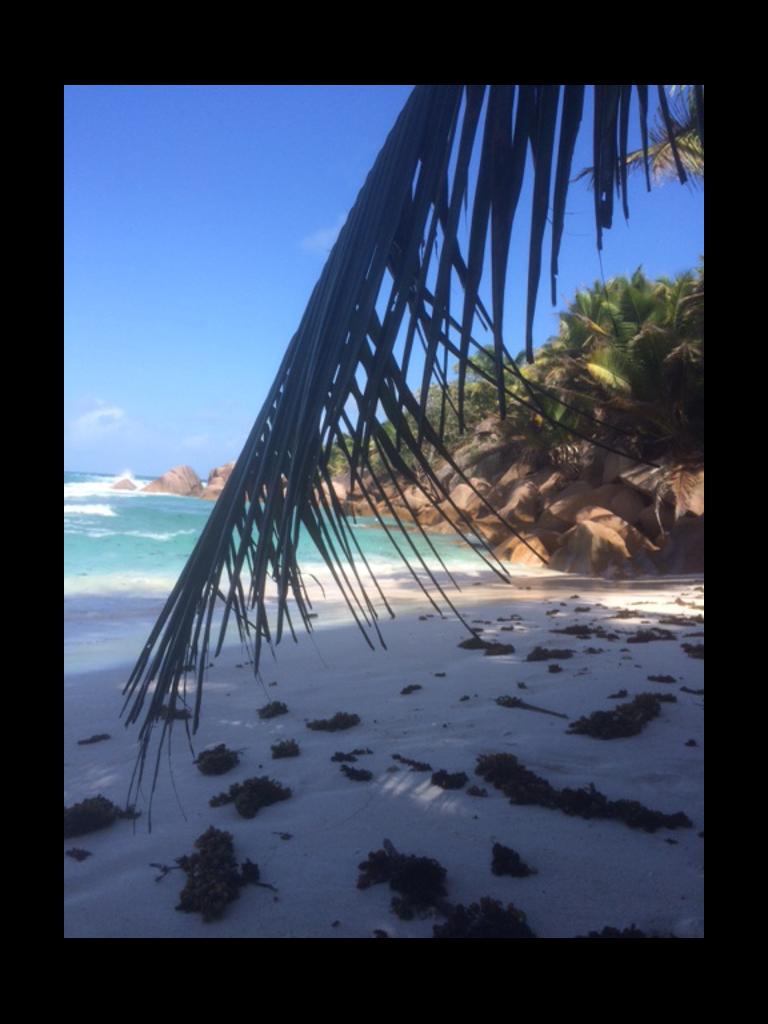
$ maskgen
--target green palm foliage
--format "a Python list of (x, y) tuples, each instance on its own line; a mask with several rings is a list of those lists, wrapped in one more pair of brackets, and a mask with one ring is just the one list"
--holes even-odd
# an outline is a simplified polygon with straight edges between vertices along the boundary
[(688, 273), (673, 279), (648, 280), (639, 268), (630, 278), (618, 277), (579, 293), (561, 320), (560, 334), (543, 348), (534, 372), (553, 394), (571, 402), (575, 407), (599, 409), (604, 426), (625, 430), (629, 446), (637, 456), (653, 459), (662, 452), (677, 460), (694, 461), (703, 455), (703, 326), (704, 268), (698, 274)]
[[(509, 246), (529, 155), (534, 169), (529, 254), (526, 357), (533, 361), (532, 329), (547, 221), (551, 221), (552, 255), (549, 272), (553, 292), (574, 146), (581, 126), (585, 85), (444, 85), (416, 87), (393, 127), (332, 250), (236, 465), (124, 688), (128, 724), (143, 719), (134, 785), (140, 784), (154, 728), (161, 727), (155, 775), (177, 704), (185, 699), (188, 677), (194, 690), (192, 729), (199, 725), (205, 670), (232, 625), (252, 650), (256, 672), (263, 646), (277, 644), (286, 632), (294, 637), (297, 620), (311, 630), (311, 603), (297, 559), (298, 534), (304, 530), (318, 548), (367, 642), (379, 635), (377, 606), (392, 613), (358, 546), (331, 484), (331, 468), (341, 462), (374, 514), (386, 480), (413, 480), (432, 502), (450, 500), (425, 457), (427, 447), (455, 465), (444, 441), (449, 401), (463, 430), (474, 354), (483, 348), (477, 334), (490, 330), (494, 345), (490, 379), (502, 417), (515, 404), (546, 420), (550, 414), (540, 392), (519, 373), (516, 389), (507, 387), (507, 362), (517, 369), (504, 344), (503, 308)], [(628, 204), (626, 177), (619, 168), (627, 153), (627, 126), (633, 99), (638, 103), (641, 133), (646, 133), (649, 85), (594, 85), (595, 215), (598, 235), (611, 224), (615, 188)], [(384, 524), (397, 553), (430, 600), (449, 599), (391, 508), (394, 525)], [(471, 522), (456, 509), (461, 534), (482, 544)], [(446, 395), (436, 415), (427, 407), (432, 383)], [(449, 388), (448, 367), (457, 360), (460, 370), (453, 397)], [(507, 570), (486, 551), (486, 563), (505, 579)], [(490, 286), (489, 310), (478, 293), (486, 277)]]
[[(699, 99), (699, 87), (687, 86), (671, 87), (666, 114), (661, 110), (649, 132), (645, 147), (626, 153), (625, 168), (630, 171), (644, 170), (649, 188), (651, 180), (657, 183), (680, 177), (681, 166), (690, 184), (694, 185), (704, 180), (703, 117), (699, 116), (699, 101), (703, 107), (703, 88)], [(576, 180), (589, 175), (590, 183), (595, 184), (594, 168), (590, 167), (580, 173)]]

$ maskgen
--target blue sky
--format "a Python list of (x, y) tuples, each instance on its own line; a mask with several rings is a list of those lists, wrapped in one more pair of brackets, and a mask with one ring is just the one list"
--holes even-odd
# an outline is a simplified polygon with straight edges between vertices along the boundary
[[(65, 469), (156, 475), (182, 462), (193, 466), (201, 476), (239, 453), (338, 231), (412, 87), (408, 86), (76, 86), (65, 89)], [(703, 251), (703, 193), (669, 183), (647, 195), (640, 175), (631, 179), (629, 224), (619, 215), (604, 240), (603, 269), (606, 277), (633, 271), (640, 263), (651, 277), (693, 268)], [(548, 279), (543, 280), (535, 326), (537, 345), (557, 331), (557, 314), (579, 288), (600, 278), (590, 194), (581, 182), (571, 185), (560, 263), (558, 308), (550, 307)], [(523, 215), (513, 237), (505, 334), (512, 353), (521, 349), (526, 283), (527, 225)], [(575, 155), (575, 170), (591, 162), (586, 135)]]

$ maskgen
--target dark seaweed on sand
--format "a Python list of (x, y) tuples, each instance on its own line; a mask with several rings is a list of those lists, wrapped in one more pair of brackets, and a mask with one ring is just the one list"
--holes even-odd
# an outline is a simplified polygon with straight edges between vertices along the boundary
[(193, 843), (198, 852), (177, 858), (176, 862), (187, 875), (187, 881), (180, 894), (180, 901), (175, 910), (201, 913), (204, 921), (209, 922), (221, 916), (227, 904), (237, 898), (242, 887), (248, 883), (259, 884), (260, 873), (257, 865), (247, 859), (239, 870), (234, 854), (233, 836), (229, 833), (211, 827)]
[(233, 802), (236, 809), (243, 818), (253, 818), (259, 810), (274, 803), (290, 798), (292, 794), (291, 790), (264, 776), (248, 779), (241, 783), (236, 783), (231, 786), (228, 791), (212, 798), (209, 802), (211, 807), (216, 807)]
[(513, 645), (483, 640), (475, 636), (458, 644), (459, 647), (466, 649), (481, 649), (485, 651), (486, 656), (497, 656), (510, 653), (514, 653), (515, 649)]
[(65, 855), (78, 861), (82, 861), (93, 855), (92, 852), (84, 849), (74, 847), (65, 851)]
[(78, 745), (86, 745), (93, 744), (107, 740), (111, 738), (110, 734), (96, 734), (88, 738), (77, 741)]
[(371, 852), (366, 860), (359, 865), (360, 872), (356, 886), (361, 889), (385, 882), (400, 896), (392, 898), (392, 909), (401, 919), (410, 920), (417, 914), (425, 913), (441, 904), (446, 893), (445, 885), (446, 869), (432, 858), (398, 854), (389, 842), (385, 841), (385, 849)]
[(432, 766), (426, 762), (422, 762), (402, 756), (398, 754), (391, 755), (394, 760), (407, 765), (415, 772), (421, 772), (432, 771)]
[(636, 928), (634, 924), (622, 930), (612, 927), (605, 927), (599, 932), (591, 931), (585, 936), (575, 936), (576, 939), (589, 939), (596, 938), (600, 939), (627, 938), (633, 939), (648, 938), (677, 938), (671, 934), (665, 935), (647, 934)]
[(624, 738), (639, 734), (647, 723), (659, 715), (661, 710), (661, 703), (677, 699), (670, 695), (661, 695), (649, 693), (640, 693), (631, 701), (617, 706), (609, 711), (596, 711), (575, 721), (568, 727), (567, 732), (573, 734), (582, 734), (601, 739)]
[(328, 719), (314, 720), (307, 723), (307, 728), (318, 731), (335, 731), (346, 730), (360, 723), (361, 719), (357, 714), (351, 714), (343, 712), (337, 712), (332, 718)]
[(278, 701), (272, 701), (258, 710), (258, 716), (262, 719), (268, 719), (288, 713), (289, 709), (285, 703)]
[(292, 739), (288, 739), (271, 745), (271, 753), (273, 759), (285, 758), (299, 756), (300, 750), (298, 743)]
[(203, 751), (195, 762), (200, 772), (206, 775), (218, 775), (226, 773), (239, 763), (239, 753), (227, 748), (225, 744), (220, 744), (210, 750)]
[(86, 834), (112, 825), (116, 820), (125, 818), (133, 819), (139, 816), (132, 807), (123, 810), (101, 795), (87, 799), (70, 807), (64, 807), (64, 838), (70, 838)]
[(525, 877), (537, 873), (535, 869), (526, 864), (515, 850), (499, 843), (495, 843), (492, 850), (492, 861), (491, 870), (496, 875), (508, 875), (514, 877)]
[(572, 658), (574, 651), (570, 649), (547, 649), (537, 645), (527, 656), (525, 660), (530, 662), (557, 659), (559, 660)]
[(682, 645), (682, 649), (692, 658), (703, 660), (704, 658), (704, 644), (690, 644), (686, 643)]
[(469, 779), (465, 772), (449, 773), (444, 770), (438, 770), (432, 774), (431, 779), (432, 784), (444, 789), (462, 789)]
[(626, 637), (626, 643), (644, 643), (661, 640), (673, 640), (677, 638), (674, 632), (656, 627), (652, 627), (649, 629), (642, 629), (631, 635)]
[(373, 778), (373, 774), (370, 770), (350, 768), (347, 764), (341, 764), (340, 769), (350, 780), (357, 781), (369, 781)]
[(453, 908), (445, 923), (433, 927), (433, 938), (535, 938), (536, 936), (527, 924), (523, 913), (509, 903), (505, 909), (499, 901), (486, 897), (468, 907), (459, 904)]
[(671, 828), (692, 827), (690, 819), (682, 812), (670, 815), (648, 809), (638, 802), (631, 800), (609, 800), (592, 785), (581, 789), (565, 788), (559, 791), (544, 779), (523, 766), (514, 755), (503, 753), (478, 756), (476, 773), (506, 794), (512, 804), (521, 805), (534, 804), (553, 809), (558, 809), (567, 814), (587, 818), (614, 818), (622, 821), (631, 828), (641, 828), (652, 833), (661, 827)]

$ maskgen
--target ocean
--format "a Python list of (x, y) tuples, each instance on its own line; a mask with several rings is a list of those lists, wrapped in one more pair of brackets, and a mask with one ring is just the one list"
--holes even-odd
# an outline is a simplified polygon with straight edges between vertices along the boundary
[[(151, 478), (80, 472), (64, 472), (64, 553), (65, 675), (134, 662), (214, 507), (210, 501), (140, 491)], [(353, 529), (367, 559), (379, 577), (403, 576), (404, 568), (390, 541), (375, 519), (359, 517)], [(451, 536), (434, 535), (431, 540), (449, 569), (478, 576), (484, 565), (470, 547)], [(301, 568), (321, 581), (330, 579), (327, 570), (312, 542), (304, 537), (299, 548)], [(410, 534), (432, 569), (439, 565), (420, 536)], [(115, 491), (111, 485), (127, 476), (139, 488), (134, 491)]]

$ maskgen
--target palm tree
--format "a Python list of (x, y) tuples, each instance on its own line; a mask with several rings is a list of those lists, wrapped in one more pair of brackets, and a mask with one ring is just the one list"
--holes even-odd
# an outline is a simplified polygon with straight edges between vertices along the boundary
[[(652, 180), (657, 183), (680, 177), (679, 167), (682, 167), (690, 183), (694, 185), (704, 180), (704, 162), (703, 123), (700, 123), (697, 90), (701, 87), (685, 86), (672, 86), (670, 90), (667, 111), (662, 109), (650, 131), (643, 148), (626, 153), (625, 164), (628, 171), (644, 170), (649, 190)], [(594, 168), (590, 167), (582, 171), (575, 180), (589, 176), (590, 184), (594, 186)], [(703, 105), (703, 91), (700, 99)]]
[[(426, 414), (431, 381), (446, 389), (449, 359), (459, 360), (456, 412), (463, 427), (467, 371), (478, 348), (478, 328), (492, 330), (498, 411), (504, 416), (511, 400), (545, 418), (549, 414), (534, 388), (520, 375), (520, 390), (510, 395), (504, 374), (503, 307), (509, 243), (530, 149), (534, 166), (529, 262), (526, 358), (533, 361), (532, 329), (545, 231), (551, 208), (552, 240), (551, 284), (554, 291), (573, 151), (582, 120), (585, 85), (418, 85), (394, 125), (332, 250), (236, 465), (125, 686), (127, 725), (142, 718), (140, 755), (131, 787), (139, 786), (155, 727), (161, 726), (155, 774), (179, 704), (186, 694), (187, 672), (194, 676), (194, 731), (199, 723), (205, 669), (233, 623), (245, 643), (252, 643), (255, 672), (263, 644), (277, 644), (286, 630), (296, 637), (289, 599), (307, 631), (311, 628), (310, 605), (297, 559), (298, 532), (305, 530), (320, 551), (367, 643), (379, 631), (374, 596), (393, 614), (366, 564), (330, 482), (330, 463), (341, 451), (351, 478), (372, 506), (387, 476), (419, 480), (402, 455), (407, 452), (430, 491), (450, 501), (423, 453), (425, 443), (456, 467), (444, 444), (441, 425)], [(626, 129), (633, 95), (638, 99), (641, 130), (647, 129), (648, 85), (595, 85), (596, 221), (599, 234), (610, 225), (614, 185), (628, 203), (626, 179), (618, 167), (626, 155)], [(455, 611), (446, 593), (397, 527), (397, 515), (389, 537), (431, 602), (437, 594)], [(489, 237), (491, 310), (478, 298)], [(423, 370), (412, 388), (409, 373), (415, 344), (423, 349)], [(277, 588), (276, 615), (270, 621), (266, 596), (268, 580)], [(485, 561), (501, 578), (508, 578), (504, 567), (486, 550)], [(471, 213), (462, 252), (461, 213), (466, 203)], [(476, 181), (470, 186), (469, 165), (475, 152), (480, 153)], [(458, 515), (462, 535), (474, 533), (472, 523)], [(214, 634), (214, 612), (222, 612)]]

